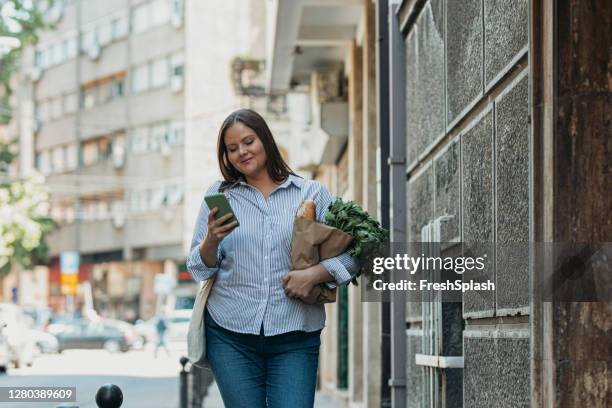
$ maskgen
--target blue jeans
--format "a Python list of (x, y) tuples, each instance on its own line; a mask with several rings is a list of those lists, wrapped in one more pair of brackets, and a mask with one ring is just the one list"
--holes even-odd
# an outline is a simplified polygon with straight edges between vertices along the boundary
[(209, 362), (226, 408), (311, 408), (314, 404), (314, 399), (320, 342), (320, 330), (312, 333), (296, 331), (274, 336), (264, 336), (263, 332), (259, 335), (235, 333), (219, 326), (206, 311), (206, 351)]

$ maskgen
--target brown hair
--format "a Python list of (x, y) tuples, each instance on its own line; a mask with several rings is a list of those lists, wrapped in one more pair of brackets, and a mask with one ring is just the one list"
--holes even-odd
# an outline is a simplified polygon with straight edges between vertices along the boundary
[(224, 138), (227, 130), (236, 123), (239, 122), (252, 129), (263, 144), (267, 156), (266, 165), (267, 171), (273, 181), (279, 183), (283, 181), (290, 175), (296, 175), (285, 162), (282, 157), (271, 132), (265, 120), (256, 112), (250, 109), (241, 109), (231, 113), (224, 121), (219, 132), (217, 146), (219, 167), (225, 181), (222, 186), (232, 185), (238, 182), (244, 176), (229, 161), (227, 153), (227, 149)]

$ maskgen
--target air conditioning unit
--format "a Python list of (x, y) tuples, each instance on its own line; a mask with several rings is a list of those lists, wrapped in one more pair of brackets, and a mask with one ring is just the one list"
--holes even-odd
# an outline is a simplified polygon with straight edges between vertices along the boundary
[(32, 68), (30, 72), (30, 76), (31, 80), (35, 82), (41, 79), (42, 75), (42, 70), (40, 67), (36, 67), (36, 66)]
[(97, 60), (100, 57), (101, 53), (101, 48), (97, 41), (95, 41), (89, 48), (87, 51), (87, 55), (93, 60)]
[(183, 0), (171, 0), (171, 23), (174, 27), (179, 28), (183, 25), (184, 14), (183, 9), (184, 5), (183, 4)]
[(180, 92), (183, 88), (183, 77), (181, 76), (175, 75), (171, 77), (171, 80), (170, 87), (173, 92)]

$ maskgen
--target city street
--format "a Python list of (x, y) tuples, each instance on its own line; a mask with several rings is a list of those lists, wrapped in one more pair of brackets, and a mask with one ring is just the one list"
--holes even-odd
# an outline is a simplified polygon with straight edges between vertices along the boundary
[[(132, 350), (125, 353), (110, 353), (104, 350), (68, 350), (60, 354), (40, 355), (34, 362), (33, 367), (18, 369), (9, 369), (7, 373), (0, 375), (0, 386), (76, 386), (77, 404), (81, 408), (95, 408), (95, 394), (99, 386), (106, 383), (116, 384), (122, 389), (124, 398), (123, 407), (137, 408), (139, 407), (174, 408), (178, 407), (179, 393), (179, 375), (180, 369), (179, 358), (186, 353), (184, 343), (170, 343), (170, 357), (162, 349), (155, 359), (153, 345), (147, 345), (144, 350)], [(0, 403), (0, 408), (50, 407), (59, 405), (54, 403)]]

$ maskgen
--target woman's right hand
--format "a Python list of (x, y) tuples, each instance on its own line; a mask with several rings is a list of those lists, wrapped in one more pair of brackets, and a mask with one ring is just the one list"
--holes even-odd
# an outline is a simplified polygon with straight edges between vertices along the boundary
[(232, 222), (225, 225), (224, 224), (226, 221), (232, 218), (233, 214), (231, 213), (226, 214), (218, 219), (219, 220), (215, 219), (215, 215), (218, 211), (218, 207), (214, 207), (208, 214), (208, 231), (205, 240), (210, 242), (215, 245), (217, 245), (228, 235), (232, 232), (237, 225), (237, 220), (232, 221)]

